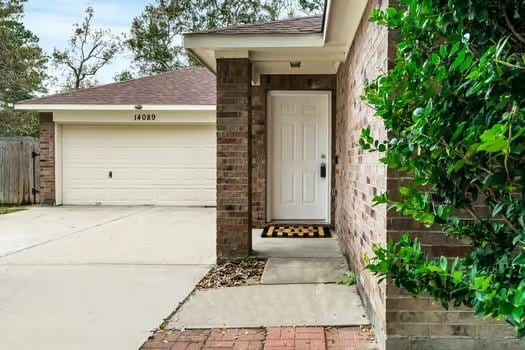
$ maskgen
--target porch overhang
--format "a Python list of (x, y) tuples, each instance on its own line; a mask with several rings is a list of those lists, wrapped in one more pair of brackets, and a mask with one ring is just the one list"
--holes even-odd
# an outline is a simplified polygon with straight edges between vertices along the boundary
[(280, 33), (276, 30), (266, 32), (262, 30), (256, 33), (225, 33), (221, 32), (189, 33), (184, 35), (184, 45), (189, 52), (216, 74), (216, 60), (226, 58), (248, 58), (252, 64), (252, 79), (256, 84), (259, 80), (259, 76), (263, 74), (335, 74), (341, 62), (345, 61), (349, 50), (367, 4), (367, 0), (332, 0), (327, 2), (325, 13), (322, 26), (318, 32), (298, 33)]

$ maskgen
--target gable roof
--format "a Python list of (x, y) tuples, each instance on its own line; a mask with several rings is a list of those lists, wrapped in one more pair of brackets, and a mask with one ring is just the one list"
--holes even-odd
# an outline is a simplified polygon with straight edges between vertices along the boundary
[(99, 86), (76, 91), (23, 101), (17, 104), (22, 110), (25, 105), (216, 105), (216, 76), (207, 69), (202, 67), (182, 69), (167, 73)]
[(293, 18), (268, 22), (241, 25), (205, 31), (190, 33), (187, 34), (216, 34), (227, 35), (250, 34), (310, 34), (321, 33), (323, 29), (323, 15), (316, 15), (312, 16)]

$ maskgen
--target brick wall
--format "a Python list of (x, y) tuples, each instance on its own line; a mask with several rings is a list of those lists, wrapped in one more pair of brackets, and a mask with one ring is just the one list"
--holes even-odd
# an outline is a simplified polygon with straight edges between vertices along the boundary
[(218, 59), (217, 64), (217, 254), (218, 260), (247, 256), (251, 250), (251, 167), (250, 163), (251, 145), (251, 62), (247, 59)]
[(55, 205), (55, 159), (54, 136), (54, 126), (52, 113), (40, 113), (40, 190), (40, 199), (41, 203), (49, 205)]
[(372, 254), (373, 244), (384, 244), (389, 240), (396, 240), (406, 231), (418, 237), (429, 255), (455, 257), (464, 254), (468, 248), (468, 242), (449, 239), (443, 236), (438, 226), (428, 229), (394, 212), (387, 212), (384, 206), (372, 207), (373, 196), (387, 191), (395, 198), (398, 189), (406, 179), (403, 175), (388, 170), (380, 163), (378, 154), (364, 152), (358, 145), (361, 128), (370, 127), (375, 137), (386, 138), (387, 134), (381, 121), (374, 117), (374, 111), (360, 100), (365, 82), (388, 70), (391, 66), (391, 59), (395, 53), (395, 35), (367, 21), (369, 14), (374, 7), (387, 7), (386, 1), (371, 0), (358, 30), (346, 62), (340, 66), (338, 73), (336, 128), (336, 153), (339, 158), (339, 163), (336, 168), (336, 188), (338, 194), (336, 204), (336, 231), (350, 264), (359, 277), (358, 288), (366, 306), (380, 343), (386, 349), (508, 349), (525, 349), (525, 343), (518, 341), (513, 330), (502, 322), (475, 318), (471, 310), (464, 307), (446, 310), (439, 305), (433, 304), (429, 298), (414, 298), (405, 294), (390, 283), (378, 284), (375, 278), (366, 271), (363, 256)]
[(375, 137), (386, 138), (386, 131), (380, 120), (374, 117), (374, 111), (360, 99), (366, 79), (371, 80), (387, 70), (388, 48), (388, 31), (368, 22), (367, 17), (373, 7), (380, 6), (379, 1), (371, 1), (359, 28), (345, 63), (340, 66), (338, 73), (336, 128), (336, 153), (339, 159), (336, 169), (336, 186), (337, 194), (335, 222), (337, 234), (349, 262), (360, 281), (358, 287), (380, 342), (384, 341), (386, 334), (386, 287), (384, 283), (378, 284), (376, 279), (365, 269), (364, 254), (372, 255), (372, 249), (375, 244), (385, 244), (387, 237), (386, 223), (387, 219), (385, 206), (372, 207), (372, 201), (375, 195), (385, 192), (387, 188), (387, 171), (385, 166), (380, 163), (378, 154), (365, 152), (358, 145), (361, 129), (370, 127)]
[[(267, 93), (271, 90), (313, 90), (332, 91), (332, 113), (333, 125), (335, 121), (335, 104), (337, 80), (335, 75), (263, 75), (260, 77), (261, 85), (252, 87), (252, 155), (253, 159), (252, 164), (252, 215), (254, 228), (263, 228), (267, 221), (266, 195), (267, 173), (267, 117), (266, 113), (267, 103)], [(335, 197), (332, 197), (332, 212), (335, 213)], [(333, 188), (335, 178), (334, 171), (332, 171), (332, 186)], [(335, 135), (335, 131), (331, 134)]]
[(264, 87), (260, 85), (252, 87), (252, 178), (252, 223), (255, 228), (262, 228), (266, 221), (266, 186), (267, 166), (266, 155), (267, 151), (266, 134), (266, 105), (267, 101), (266, 96), (266, 91)]
[[(439, 304), (433, 303), (431, 299), (426, 297), (413, 298), (389, 282), (386, 292), (386, 313), (387, 335), (386, 345), (387, 349), (426, 349), (430, 348), (441, 349), (477, 349), (481, 348), (492, 349), (525, 349), (525, 341), (519, 341), (514, 330), (503, 321), (498, 321), (475, 317), (472, 310), (463, 306), (446, 310)], [(398, 240), (404, 233), (409, 232), (411, 236), (419, 239), (428, 255), (433, 258), (444, 256), (452, 258), (464, 255), (470, 248), (468, 240), (457, 240), (445, 237), (438, 226), (427, 229), (422, 225), (400, 215), (394, 212), (389, 212), (387, 223), (387, 240)], [(388, 171), (388, 188), (389, 196), (395, 199), (399, 197), (398, 188), (408, 179), (392, 171)]]

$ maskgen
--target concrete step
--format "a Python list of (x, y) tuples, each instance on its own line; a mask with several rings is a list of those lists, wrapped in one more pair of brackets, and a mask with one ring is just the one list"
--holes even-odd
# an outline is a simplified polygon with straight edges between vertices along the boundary
[(340, 250), (338, 242), (334, 234), (332, 238), (261, 238), (262, 230), (257, 229), (252, 231), (252, 237), (253, 255), (258, 257), (279, 258), (335, 258), (343, 256)]
[(261, 284), (296, 284), (319, 283), (336, 283), (342, 281), (348, 276), (349, 272), (345, 259), (341, 257), (339, 258), (269, 258), (262, 276)]

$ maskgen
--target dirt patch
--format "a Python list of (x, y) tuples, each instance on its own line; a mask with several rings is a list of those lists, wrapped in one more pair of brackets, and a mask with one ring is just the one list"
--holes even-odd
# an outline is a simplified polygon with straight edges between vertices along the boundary
[(257, 284), (259, 283), (266, 264), (266, 259), (254, 258), (249, 258), (238, 261), (229, 262), (214, 266), (202, 280), (198, 283), (197, 288), (202, 289), (208, 289), (224, 287), (231, 287)]

